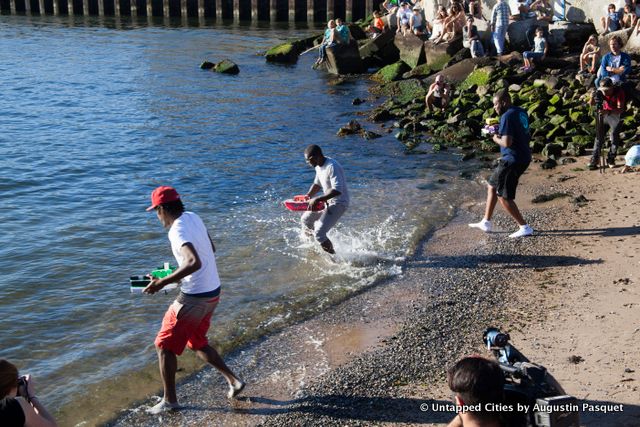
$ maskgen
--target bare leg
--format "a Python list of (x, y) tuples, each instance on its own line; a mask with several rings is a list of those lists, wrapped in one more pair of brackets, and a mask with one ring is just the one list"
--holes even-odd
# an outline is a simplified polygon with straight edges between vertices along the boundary
[(495, 188), (489, 185), (487, 191), (487, 198), (485, 212), (484, 219), (490, 221), (493, 215), (498, 198)]
[(160, 372), (162, 378), (164, 391), (164, 401), (171, 403), (176, 403), (177, 401), (175, 385), (175, 376), (177, 368), (177, 356), (171, 351), (159, 348), (156, 348), (158, 356)]
[(514, 200), (510, 200), (500, 197), (499, 199), (501, 204), (506, 211), (511, 215), (518, 224), (518, 225), (522, 226), (527, 225), (523, 218)]
[(228, 367), (223, 360), (219, 355), (215, 349), (209, 345), (207, 345), (199, 350), (195, 351), (196, 355), (202, 360), (212, 365), (220, 372), (230, 385), (232, 385), (240, 380)]

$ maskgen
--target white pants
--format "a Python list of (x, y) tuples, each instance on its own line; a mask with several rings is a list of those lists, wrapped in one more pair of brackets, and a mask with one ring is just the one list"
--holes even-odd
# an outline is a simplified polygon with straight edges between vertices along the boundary
[(504, 44), (507, 31), (507, 28), (501, 27), (496, 27), (496, 31), (492, 33), (493, 42), (494, 42), (497, 52), (498, 55), (502, 55), (504, 52)]
[(347, 210), (348, 206), (343, 204), (337, 204), (335, 205), (331, 205), (321, 211), (307, 211), (302, 215), (301, 219), (303, 226), (313, 231), (314, 237), (319, 243), (323, 243), (328, 240), (327, 235), (328, 231), (335, 225), (343, 214)]

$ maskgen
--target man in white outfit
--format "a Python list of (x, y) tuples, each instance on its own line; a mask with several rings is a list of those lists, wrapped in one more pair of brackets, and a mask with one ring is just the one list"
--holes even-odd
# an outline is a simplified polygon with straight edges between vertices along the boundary
[[(342, 166), (336, 160), (324, 156), (320, 147), (316, 145), (311, 145), (306, 148), (304, 153), (306, 161), (309, 165), (315, 168), (316, 174), (314, 181), (306, 195), (310, 197), (309, 204), (310, 208), (321, 201), (326, 203), (326, 208), (321, 211), (307, 211), (302, 217), (302, 223), (305, 228), (313, 233), (314, 237), (325, 251), (331, 254), (335, 253), (332, 243), (327, 236), (328, 231), (334, 226), (347, 209), (349, 204), (349, 196)], [(320, 190), (324, 191), (322, 196), (312, 197)]]

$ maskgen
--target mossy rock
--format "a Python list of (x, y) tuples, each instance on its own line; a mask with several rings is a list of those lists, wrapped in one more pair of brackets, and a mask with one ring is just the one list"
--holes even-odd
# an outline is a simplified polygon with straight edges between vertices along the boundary
[(586, 116), (585, 112), (581, 111), (572, 111), (568, 114), (572, 122), (577, 123), (582, 123), (586, 120)]
[(532, 151), (532, 152), (537, 153), (541, 152), (545, 145), (545, 140), (542, 138), (533, 138), (532, 140), (531, 138), (529, 145)]
[(546, 144), (542, 150), (541, 154), (546, 157), (552, 157), (557, 158), (561, 155), (563, 147), (564, 146), (560, 144), (556, 142), (557, 143), (552, 143)]
[(556, 93), (549, 99), (549, 103), (554, 106), (558, 106), (562, 105), (562, 97), (558, 94)]
[(209, 70), (215, 67), (215, 63), (208, 61), (207, 62), (206, 60), (201, 63), (200, 68), (205, 70)]
[(413, 78), (411, 77), (420, 78), (424, 78), (428, 77), (434, 73), (435, 71), (430, 64), (422, 64), (415, 67), (410, 71), (403, 75), (404, 78)]
[(567, 154), (571, 156), (580, 156), (584, 155), (586, 151), (585, 146), (574, 142), (568, 142), (566, 150), (567, 150)]
[(415, 100), (421, 104), (420, 108), (424, 108), (424, 99), (426, 95), (426, 91), (418, 79), (410, 79), (406, 80), (394, 81), (384, 85), (379, 92), (381, 95), (394, 97), (394, 100), (401, 105), (405, 105)]
[(556, 138), (557, 136), (561, 136), (564, 132), (564, 131), (560, 125), (554, 127), (554, 128), (547, 132), (546, 137), (547, 140), (551, 140)]
[(478, 87), (488, 85), (491, 79), (491, 75), (493, 71), (493, 67), (483, 67), (473, 71), (460, 85), (460, 90), (463, 91), (469, 90), (474, 84)]
[(491, 140), (487, 139), (488, 140), (483, 140), (480, 142), (480, 146), (481, 150), (488, 152), (499, 152), (500, 148), (500, 147)]
[(549, 115), (556, 113), (557, 109), (555, 106), (552, 105), (548, 107), (546, 111), (546, 114)]
[(225, 59), (218, 63), (213, 67), (213, 71), (218, 73), (235, 75), (240, 72), (239, 67), (234, 62)]
[(587, 147), (592, 145), (594, 141), (594, 137), (586, 135), (576, 135), (571, 138), (572, 143), (577, 144), (583, 147)]
[(276, 46), (268, 50), (265, 55), (267, 62), (288, 63), (293, 63), (297, 62), (298, 56), (300, 52), (295, 46), (294, 43), (288, 42)]
[(549, 121), (549, 123), (550, 123), (555, 126), (563, 123), (566, 121), (566, 117), (565, 117), (561, 115), (553, 115)]
[(371, 76), (371, 79), (379, 83), (388, 83), (393, 81), (400, 80), (405, 72), (409, 71), (410, 67), (402, 61), (397, 62), (386, 66), (377, 71), (376, 73)]
[(472, 118), (478, 118), (482, 117), (485, 111), (481, 109), (474, 109), (467, 114), (467, 117)]

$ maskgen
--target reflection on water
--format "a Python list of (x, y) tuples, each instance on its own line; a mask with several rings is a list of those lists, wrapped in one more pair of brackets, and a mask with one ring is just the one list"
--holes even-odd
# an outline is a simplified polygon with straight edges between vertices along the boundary
[[(373, 141), (335, 137), (335, 131), (368, 105), (353, 107), (351, 98), (367, 98), (367, 82), (352, 79), (336, 86), (326, 84), (330, 78), (311, 70), (314, 57), (305, 55), (295, 66), (268, 65), (257, 53), (288, 37), (318, 32), (303, 25), (291, 29), (276, 25), (183, 25), (174, 21), (147, 27), (146, 22), (79, 17), (45, 18), (0, 16), (0, 118), (2, 161), (0, 184), (3, 274), (0, 283), (0, 354), (37, 378), (40, 392), (65, 425), (86, 420), (91, 423), (159, 388), (152, 341), (172, 295), (143, 296), (129, 294), (127, 279), (172, 259), (168, 239), (154, 215), (144, 212), (150, 191), (159, 184), (173, 184), (182, 194), (187, 207), (202, 216), (216, 242), (223, 292), (210, 337), (225, 351), (325, 308), (375, 280), (400, 274), (405, 257), (410, 256), (421, 236), (453, 213), (452, 202), (465, 186), (455, 178), (460, 165), (454, 153), (405, 156), (402, 146), (389, 136)], [(304, 164), (303, 148), (316, 142), (344, 165), (353, 204), (330, 235), (339, 254), (330, 257), (299, 237), (299, 215), (284, 210), (280, 201), (308, 190), (314, 172)], [(214, 61), (229, 58), (240, 65), (239, 76), (224, 76), (198, 69), (204, 58)], [(186, 373), (199, 365), (189, 354), (179, 360)]]

